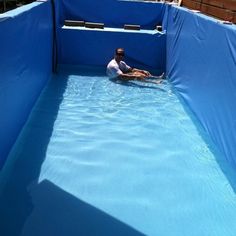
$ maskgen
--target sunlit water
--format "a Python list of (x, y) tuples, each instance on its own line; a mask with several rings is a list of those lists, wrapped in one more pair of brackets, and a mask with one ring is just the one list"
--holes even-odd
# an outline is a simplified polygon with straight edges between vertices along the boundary
[(19, 179), (24, 182), (25, 172), (35, 170), (25, 182), (27, 202), (26, 206), (30, 205), (30, 211), (21, 218), (21, 235), (98, 235), (105, 236), (122, 235), (187, 236), (236, 235), (236, 200), (234, 188), (236, 180), (236, 175), (212, 145), (191, 114), (180, 101), (168, 82), (158, 85), (137, 82), (117, 83), (108, 79), (103, 72), (90, 69), (67, 68), (60, 71), (59, 75), (52, 79), (38, 101), (29, 121), (9, 158), (22, 160), (15, 162), (12, 172), (17, 171), (16, 177), (6, 185), (13, 189)]

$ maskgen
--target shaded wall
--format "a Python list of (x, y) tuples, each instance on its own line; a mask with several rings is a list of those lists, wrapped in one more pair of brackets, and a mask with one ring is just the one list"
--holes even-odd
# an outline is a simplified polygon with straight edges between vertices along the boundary
[[(156, 26), (162, 24), (163, 17), (165, 12), (165, 4), (161, 3), (129, 1), (105, 0), (101, 1), (83, 0), (79, 1), (75, 0), (62, 0), (57, 2), (56, 7), (61, 10), (57, 12), (57, 19), (59, 23), (57, 31), (58, 45), (58, 60), (59, 64), (75, 64), (101, 66), (105, 67), (113, 57), (115, 49), (119, 47), (125, 48), (126, 56), (125, 60), (131, 67), (139, 67), (145, 69), (152, 69), (161, 72), (165, 71), (166, 35), (155, 30)], [(65, 19), (70, 20), (81, 20), (89, 22), (100, 22), (105, 24), (105, 30), (98, 29), (90, 30), (83, 27), (79, 28), (73, 27), (62, 27)], [(141, 26), (141, 31), (123, 30), (124, 24), (137, 24)]]
[(59, 48), (59, 62), (62, 64), (73, 64), (101, 66), (105, 68), (109, 61), (113, 58), (115, 49), (120, 47), (125, 48), (125, 60), (130, 66), (158, 70), (161, 72), (165, 71), (165, 60), (166, 38), (166, 34), (161, 34), (158, 32), (136, 31), (126, 31), (122, 29), (118, 29), (114, 30), (114, 28), (105, 30), (89, 30), (81, 28), (82, 29), (73, 29), (68, 27), (60, 29), (60, 41), (61, 45)]
[(1, 111), (0, 122), (0, 168), (1, 168), (8, 154), (18, 135), (26, 121), (31, 110), (42, 89), (45, 85), (51, 75), (52, 63), (52, 27), (51, 2), (40, 3), (36, 2), (6, 13), (0, 16), (0, 43), (1, 47), (0, 60), (0, 107)]

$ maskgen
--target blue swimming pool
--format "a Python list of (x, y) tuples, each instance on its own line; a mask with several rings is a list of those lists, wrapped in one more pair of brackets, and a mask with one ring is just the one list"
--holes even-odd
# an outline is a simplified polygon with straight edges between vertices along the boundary
[(61, 67), (59, 74), (52, 79), (42, 93), (22, 133), (10, 155), (5, 183), (5, 188), (0, 200), (2, 204), (0, 214), (7, 216), (3, 221), (15, 234), (22, 235), (152, 235), (184, 236), (195, 235), (234, 236), (236, 231), (236, 201), (235, 196), (236, 174), (210, 141), (192, 114), (180, 99), (168, 81), (160, 85), (155, 85), (136, 82), (119, 83), (109, 80), (102, 69), (74, 67)]
[[(0, 41), (1, 45), (0, 64), (0, 236), (42, 236), (46, 235), (69, 236), (128, 236), (150, 235), (159, 236), (236, 236), (236, 220), (236, 111), (234, 102), (236, 98), (236, 27), (195, 11), (164, 2), (117, 0), (96, 1), (92, 0), (50, 0), (36, 2), (0, 15)], [(119, 47), (125, 48), (125, 61), (131, 66), (154, 71), (158, 73), (166, 72), (169, 79), (160, 85), (135, 82), (123, 83), (109, 80), (105, 74), (105, 67), (114, 55), (114, 50)], [(64, 25), (66, 21), (85, 21), (84, 26), (79, 27)], [(140, 25), (140, 30), (124, 30), (126, 24)], [(87, 22), (104, 25), (103, 29), (89, 28)]]

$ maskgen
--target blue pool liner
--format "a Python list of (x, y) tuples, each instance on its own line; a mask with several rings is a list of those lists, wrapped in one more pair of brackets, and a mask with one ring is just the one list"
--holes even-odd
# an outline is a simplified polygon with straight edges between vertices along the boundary
[(10, 150), (27, 119), (42, 89), (51, 76), (52, 62), (52, 25), (51, 6), (50, 2), (41, 3), (36, 2), (8, 13), (0, 15), (0, 41), (1, 45), (0, 62), (0, 107), (1, 111), (0, 120), (0, 167), (2, 166)]
[(176, 7), (172, 7), (168, 9), (167, 24), (167, 73), (169, 78), (180, 94), (199, 120), (204, 128), (227, 159), (232, 165), (236, 165), (236, 109), (234, 101), (236, 100), (236, 25), (225, 25), (220, 21), (198, 13), (194, 13), (187, 9)]

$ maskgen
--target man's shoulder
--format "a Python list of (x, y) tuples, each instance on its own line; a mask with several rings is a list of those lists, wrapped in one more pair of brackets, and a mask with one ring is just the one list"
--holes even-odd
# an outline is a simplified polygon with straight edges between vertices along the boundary
[(124, 70), (129, 70), (131, 67), (130, 66), (125, 63), (127, 62), (121, 61), (120, 62), (119, 67), (123, 69)]
[(122, 75), (122, 71), (119, 68), (119, 66), (115, 59), (114, 59), (110, 61), (107, 66), (107, 71), (106, 71), (108, 76), (111, 78), (115, 78), (119, 76), (121, 73)]
[(116, 59), (112, 59), (108, 64), (108, 67), (115, 66), (117, 66), (118, 65), (116, 61), (114, 60)]
[(129, 67), (125, 61), (120, 61), (120, 65), (127, 67), (128, 66)]

